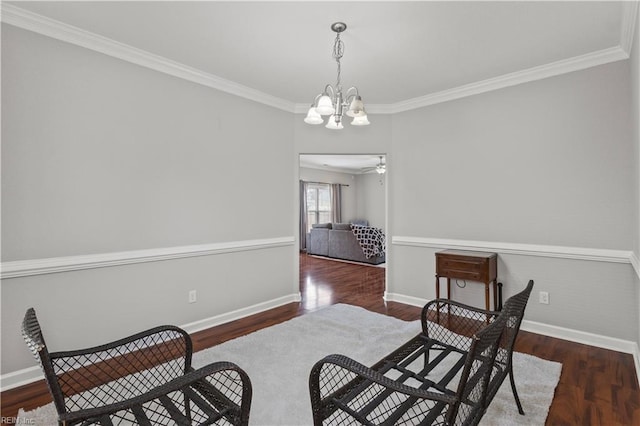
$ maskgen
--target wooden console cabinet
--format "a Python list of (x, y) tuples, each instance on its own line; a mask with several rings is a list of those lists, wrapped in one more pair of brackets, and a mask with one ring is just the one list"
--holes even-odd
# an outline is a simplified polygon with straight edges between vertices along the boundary
[(466, 280), (483, 283), (485, 286), (485, 304), (486, 310), (491, 310), (490, 299), (490, 286), (492, 283), (493, 289), (493, 304), (494, 310), (501, 310), (502, 306), (502, 297), (501, 284), (499, 285), (497, 281), (497, 253), (491, 253), (471, 251), (453, 250), (446, 250), (435, 253), (436, 261), (436, 298), (440, 298), (440, 278), (447, 278), (447, 298), (451, 299), (451, 279), (457, 279)]

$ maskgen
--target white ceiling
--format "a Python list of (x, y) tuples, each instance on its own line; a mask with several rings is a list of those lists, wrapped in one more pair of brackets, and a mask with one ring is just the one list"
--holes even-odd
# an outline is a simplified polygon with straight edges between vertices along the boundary
[(335, 34), (329, 28), (333, 22), (344, 21), (349, 27), (342, 37), (345, 44), (342, 73), (344, 87), (357, 85), (366, 104), (388, 105), (533, 68), (618, 47), (626, 27), (623, 3), (610, 1), (462, 2), (410, 1), (274, 2), (168, 1), (68, 2), (47, 1), (43, 2), (12, 2), (8, 4), (82, 29), (295, 104), (309, 104), (326, 83), (335, 83), (336, 67), (331, 52)]
[(371, 170), (381, 162), (380, 157), (382, 157), (382, 164), (386, 163), (384, 155), (370, 154), (363, 155), (355, 154), (330, 155), (314, 154), (300, 154), (300, 167), (321, 169), (353, 174), (361, 174), (375, 171)]
[[(342, 62), (342, 80), (344, 87), (357, 86), (370, 114), (400, 111), (627, 58), (633, 34), (637, 3), (608, 1), (533, 1), (372, 1), (262, 1), (29, 1), (2, 2), (2, 21), (199, 83), (224, 90), (289, 111), (305, 112), (315, 96), (328, 83), (335, 84), (336, 66), (331, 54), (335, 34), (329, 29), (332, 22), (341, 21), (349, 25), (342, 37), (346, 48)], [(321, 167), (354, 173), (378, 163), (378, 155), (354, 156), (312, 156), (300, 159), (304, 167)]]

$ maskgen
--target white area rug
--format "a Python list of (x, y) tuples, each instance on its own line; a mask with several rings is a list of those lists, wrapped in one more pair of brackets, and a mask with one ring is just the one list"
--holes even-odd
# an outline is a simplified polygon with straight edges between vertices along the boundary
[[(338, 304), (250, 334), (194, 354), (193, 365), (197, 368), (212, 362), (223, 360), (234, 362), (243, 368), (251, 378), (253, 390), (250, 424), (258, 426), (295, 426), (312, 425), (312, 420), (308, 386), (308, 376), (313, 364), (325, 356), (334, 353), (344, 354), (366, 365), (371, 365), (419, 332), (421, 327), (419, 321), (408, 322), (371, 312), (358, 307)], [(561, 364), (518, 353), (514, 353), (514, 372), (519, 393), (526, 415), (520, 417), (507, 379), (493, 401), (481, 424), (486, 425), (544, 425), (545, 421), (561, 371)], [(55, 425), (55, 412), (51, 404), (33, 411), (19, 414), (22, 418), (35, 420), (24, 424)]]

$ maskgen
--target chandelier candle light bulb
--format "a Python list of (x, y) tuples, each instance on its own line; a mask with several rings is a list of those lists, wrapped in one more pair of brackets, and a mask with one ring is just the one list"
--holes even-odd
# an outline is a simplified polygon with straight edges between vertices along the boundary
[(336, 61), (337, 65), (337, 76), (335, 88), (327, 83), (323, 92), (316, 96), (304, 120), (308, 124), (315, 125), (324, 123), (322, 116), (329, 116), (325, 127), (334, 130), (344, 129), (342, 121), (345, 114), (350, 117), (353, 117), (351, 124), (355, 126), (362, 126), (370, 124), (368, 120), (363, 101), (356, 87), (351, 87), (343, 94), (341, 83), (341, 65), (340, 61), (344, 52), (344, 44), (340, 38), (340, 34), (345, 31), (347, 27), (345, 23), (337, 22), (331, 25), (331, 29), (336, 33), (336, 37), (333, 49), (333, 57)]

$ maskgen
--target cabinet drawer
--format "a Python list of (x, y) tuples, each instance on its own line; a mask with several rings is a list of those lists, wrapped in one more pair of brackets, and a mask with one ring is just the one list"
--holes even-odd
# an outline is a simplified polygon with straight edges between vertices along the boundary
[(445, 251), (436, 253), (436, 273), (438, 276), (482, 282), (488, 282), (496, 278), (496, 262), (497, 256), (484, 254), (474, 256), (469, 252), (459, 252)]
[(452, 278), (466, 279), (479, 281), (483, 281), (484, 275), (484, 271), (486, 268), (485, 262), (480, 262), (472, 260), (442, 258), (438, 258), (437, 275), (448, 276)]

